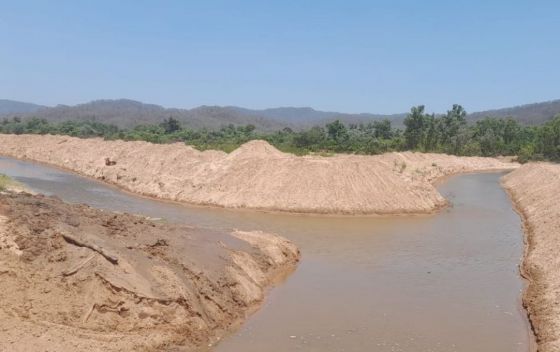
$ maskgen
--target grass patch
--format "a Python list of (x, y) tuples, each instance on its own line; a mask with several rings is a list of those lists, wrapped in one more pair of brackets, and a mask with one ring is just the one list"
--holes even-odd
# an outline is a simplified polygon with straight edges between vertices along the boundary
[(4, 174), (0, 174), (0, 191), (3, 191), (15, 186), (20, 186), (20, 184), (19, 183), (8, 176)]

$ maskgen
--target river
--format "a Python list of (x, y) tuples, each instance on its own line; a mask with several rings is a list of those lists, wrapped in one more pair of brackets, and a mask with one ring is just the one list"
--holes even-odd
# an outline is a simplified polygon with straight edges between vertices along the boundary
[(0, 172), (13, 177), (37, 192), (55, 195), (68, 202), (85, 203), (98, 208), (139, 214), (206, 227), (233, 228), (248, 230), (258, 229), (280, 234), (297, 244), (302, 252), (302, 261), (294, 273), (270, 292), (263, 307), (248, 319), (239, 331), (226, 338), (212, 350), (217, 352), (352, 351), (483, 351), (502, 352), (529, 351), (532, 338), (520, 300), (523, 285), (518, 269), (523, 250), (521, 219), (514, 211), (507, 195), (499, 185), (500, 173), (471, 174), (453, 177), (438, 187), (452, 206), (433, 216), (363, 217), (336, 217), (291, 215), (186, 206), (135, 196), (99, 182), (43, 165), (0, 157)]

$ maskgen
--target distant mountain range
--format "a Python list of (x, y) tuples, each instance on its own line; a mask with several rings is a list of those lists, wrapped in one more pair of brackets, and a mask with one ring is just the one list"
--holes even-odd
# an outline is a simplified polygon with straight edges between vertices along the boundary
[[(388, 119), (392, 121), (395, 126), (401, 126), (406, 113), (388, 115), (364, 113), (360, 114), (354, 114), (320, 111), (307, 107), (284, 107), (259, 110), (255, 110), (232, 106), (202, 106), (191, 109), (165, 108), (161, 106), (125, 99), (116, 100), (98, 100), (87, 103), (72, 106), (60, 105), (53, 107), (48, 107), (34, 104), (8, 100), (0, 100), (0, 117), (11, 117), (18, 116), (24, 118), (38, 117), (53, 121), (78, 120), (94, 120), (106, 123), (111, 123), (123, 127), (129, 127), (143, 123), (158, 123), (169, 117), (173, 117), (179, 120), (186, 126), (193, 128), (205, 128), (214, 129), (228, 124), (241, 125), (252, 124), (262, 131), (270, 131), (289, 127), (295, 129), (307, 128), (316, 125), (321, 125), (338, 119), (346, 123), (367, 123), (375, 120)], [(546, 102), (472, 113), (468, 115), (468, 120), (475, 121), (488, 116), (495, 117), (512, 117), (525, 124), (540, 124), (560, 113), (560, 100)]]

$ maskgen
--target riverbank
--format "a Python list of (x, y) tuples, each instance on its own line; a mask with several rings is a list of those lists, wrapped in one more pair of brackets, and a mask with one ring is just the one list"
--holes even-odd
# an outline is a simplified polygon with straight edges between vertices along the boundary
[(523, 298), (523, 303), (526, 309), (537, 339), (539, 352), (560, 351), (560, 258), (558, 254), (560, 250), (560, 203), (558, 199), (558, 192), (560, 188), (560, 165), (544, 163), (530, 163), (503, 177), (503, 185), (508, 190), (524, 221), (524, 228), (526, 236), (526, 248), (521, 271), (528, 281), (528, 285)]
[(383, 154), (375, 156), (337, 155), (329, 157), (313, 156), (300, 157), (280, 152), (264, 141), (251, 141), (229, 154), (216, 151), (198, 151), (181, 143), (161, 145), (142, 142), (106, 141), (99, 139), (82, 139), (64, 136), (12, 135), (0, 135), (0, 155), (36, 161), (56, 166), (110, 183), (137, 194), (198, 205), (300, 213), (361, 215), (430, 213), (446, 205), (446, 201), (432, 184), (438, 179), (459, 173), (515, 169), (518, 164), (494, 158), (466, 157), (408, 152)]
[[(262, 229), (267, 232), (278, 233), (298, 244), (305, 255), (297, 270), (286, 283), (274, 290), (261, 311), (250, 320), (239, 333), (239, 343), (228, 351), (257, 351), (269, 348), (278, 352), (300, 348), (327, 351), (361, 351), (365, 346), (381, 344), (398, 347), (410, 350), (482, 350), (526, 352), (528, 331), (519, 297), (523, 287), (517, 269), (523, 248), (520, 217), (511, 210), (510, 200), (499, 186), (500, 173), (473, 174), (454, 177), (439, 185), (438, 190), (455, 205), (433, 216), (406, 217), (325, 217), (228, 211), (210, 208), (190, 207), (138, 197), (58, 169), (38, 164), (1, 158), (2, 170), (40, 192), (47, 192), (73, 203), (84, 203), (111, 211), (135, 213), (179, 223), (185, 222), (206, 228)], [(448, 321), (444, 335), (438, 327), (440, 321)], [(470, 331), (475, 340), (464, 335), (464, 331)], [(231, 346), (229, 337), (224, 346)]]
[(261, 232), (221, 231), (151, 221), (141, 217), (98, 210), (84, 205), (71, 205), (52, 197), (0, 191), (0, 321), (0, 350), (13, 351), (47, 350), (128, 351), (192, 350), (214, 343), (237, 326), (262, 302), (265, 291), (274, 281), (292, 271), (299, 260), (299, 251), (294, 245), (278, 236)]
[(32, 192), (25, 187), (25, 186), (9, 177), (5, 175), (0, 173), (0, 192), (3, 191), (22, 192), (26, 192), (30, 193)]

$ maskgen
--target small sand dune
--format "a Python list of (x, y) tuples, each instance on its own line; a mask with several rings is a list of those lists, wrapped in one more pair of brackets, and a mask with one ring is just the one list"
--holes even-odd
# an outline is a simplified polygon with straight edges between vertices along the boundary
[(560, 165), (544, 163), (530, 163), (503, 177), (503, 184), (510, 193), (524, 219), (526, 238), (526, 251), (523, 266), (523, 271), (529, 282), (523, 301), (529, 315), (537, 340), (540, 352), (552, 352), (560, 351), (560, 204), (559, 196), (560, 188)]
[(200, 205), (292, 212), (332, 214), (382, 214), (427, 213), (442, 207), (446, 202), (431, 183), (437, 178), (458, 173), (516, 168), (517, 164), (490, 158), (449, 156), (444, 154), (392, 153), (376, 156), (338, 155), (330, 157), (310, 156), (300, 157), (280, 152), (265, 141), (253, 141), (245, 144), (230, 154), (216, 151), (201, 152), (183, 144), (158, 145), (145, 142), (104, 141), (100, 139), (82, 139), (63, 136), (11, 135), (0, 135), (0, 154), (17, 158), (34, 160), (54, 165), (117, 185), (129, 191), (145, 195)]

